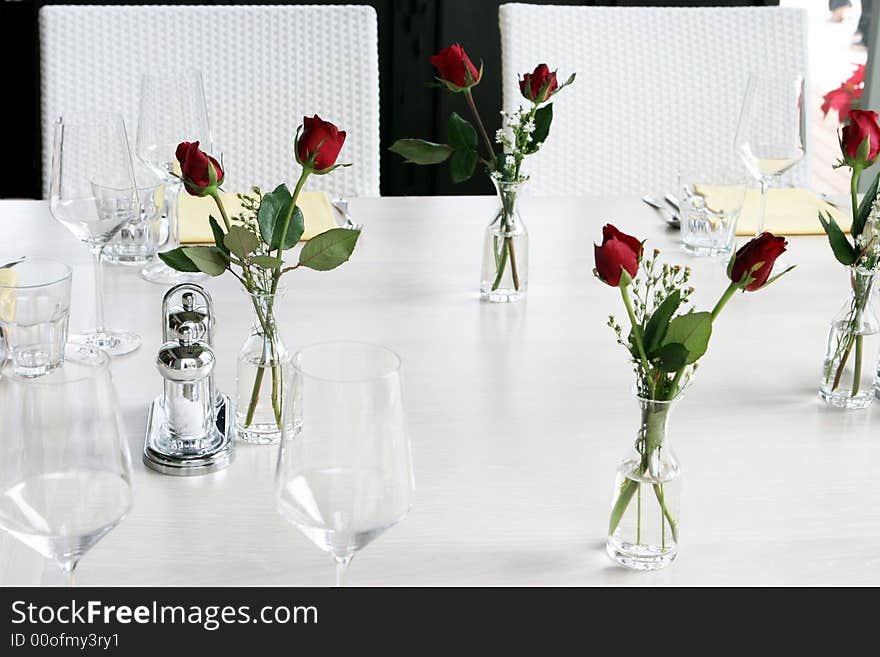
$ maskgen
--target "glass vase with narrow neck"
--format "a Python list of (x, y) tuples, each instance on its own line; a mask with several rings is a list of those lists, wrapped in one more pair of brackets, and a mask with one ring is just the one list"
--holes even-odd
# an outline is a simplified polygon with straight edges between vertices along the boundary
[(480, 288), (481, 298), (489, 302), (506, 303), (516, 302), (525, 297), (528, 283), (528, 233), (519, 213), (517, 202), (524, 181), (516, 182), (494, 181), (500, 202), (500, 207), (486, 230), (484, 243), (481, 284)]
[(668, 430), (668, 421), (673, 407), (682, 396), (666, 402), (637, 397), (641, 419), (634, 448), (618, 465), (606, 546), (607, 553), (618, 565), (637, 570), (655, 570), (668, 566), (677, 556), (679, 536), (680, 468), (677, 458), (670, 445)]
[(849, 267), (849, 274), (851, 291), (849, 299), (835, 318), (831, 322), (819, 391), (820, 397), (827, 403), (836, 407), (848, 409), (859, 409), (868, 407), (874, 400), (877, 375), (877, 357), (880, 352), (880, 325), (873, 305), (873, 294), (877, 277), (877, 270), (856, 267)]
[(281, 440), (283, 395), (292, 374), (291, 356), (282, 339), (276, 319), (276, 310), (286, 291), (279, 287), (275, 294), (260, 292), (247, 293), (254, 316), (251, 330), (239, 354), (237, 368), (235, 426), (238, 439), (253, 444), (276, 444)]

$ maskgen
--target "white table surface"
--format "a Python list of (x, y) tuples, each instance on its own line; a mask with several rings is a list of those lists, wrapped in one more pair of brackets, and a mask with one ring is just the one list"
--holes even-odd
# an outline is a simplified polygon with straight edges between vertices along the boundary
[[(691, 264), (698, 306), (710, 307), (727, 284), (718, 261), (685, 257), (652, 210), (633, 199), (523, 199), (521, 212), (531, 232), (529, 300), (517, 305), (481, 304), (477, 293), (483, 232), (496, 204), (492, 198), (353, 199), (350, 212), (366, 229), (352, 261), (332, 273), (298, 271), (287, 278), (291, 289), (278, 319), (290, 349), (329, 339), (354, 339), (388, 344), (402, 355), (417, 491), (411, 515), (356, 556), (350, 571), (351, 585), (593, 585), (880, 584), (880, 419), (880, 408), (846, 412), (823, 406), (816, 394), (828, 323), (846, 299), (848, 280), (822, 237), (793, 238), (789, 258), (800, 267), (764, 292), (736, 296), (721, 315), (693, 385), (671, 421), (670, 434), (684, 470), (679, 560), (665, 570), (648, 574), (618, 569), (603, 552), (616, 463), (631, 447), (639, 420), (626, 356), (605, 324), (609, 313), (622, 314), (619, 294), (592, 278), (593, 244), (606, 220), (662, 249), (669, 261)], [(108, 324), (142, 333), (143, 349), (112, 364), (134, 462), (135, 504), (129, 516), (81, 560), (78, 579), (84, 585), (328, 585), (333, 582), (333, 561), (276, 513), (272, 483), (277, 447), (238, 446), (236, 461), (228, 470), (199, 478), (172, 478), (147, 471), (140, 460), (148, 404), (162, 389), (153, 361), (160, 342), (160, 303), (164, 288), (140, 280), (135, 270), (110, 269), (105, 283)], [(75, 266), (71, 330), (90, 327), (94, 307), (88, 251), (51, 218), (44, 202), (6, 200), (0, 203), (0, 255), (37, 254), (57, 257)], [(233, 277), (208, 281), (218, 308), (218, 386), (231, 391), (236, 356), (249, 328), (249, 308)], [(57, 569), (4, 533), (0, 537), (0, 584), (61, 584)]]

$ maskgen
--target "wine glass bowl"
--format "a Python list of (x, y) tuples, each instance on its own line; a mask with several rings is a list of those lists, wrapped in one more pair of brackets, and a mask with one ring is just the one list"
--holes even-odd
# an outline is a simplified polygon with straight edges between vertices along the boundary
[[(162, 76), (147, 74), (141, 77), (140, 100), (136, 152), (138, 158), (164, 182), (166, 187), (166, 239), (158, 246), (162, 252), (180, 246), (178, 198), (182, 187), (176, 156), (177, 146), (183, 142), (199, 142), (203, 150), (211, 152), (212, 138), (206, 105), (202, 75), (198, 70), (170, 71)], [(156, 258), (142, 270), (142, 275), (147, 281), (163, 284), (172, 284), (197, 281), (205, 278), (205, 274), (180, 272), (168, 267), (161, 259)]]
[(750, 73), (734, 141), (734, 150), (744, 163), (750, 174), (760, 184), (762, 197), (761, 213), (756, 234), (764, 232), (767, 195), (770, 187), (779, 182), (784, 174), (800, 162), (806, 154), (805, 80), (802, 74), (774, 74)]
[(88, 347), (69, 345), (62, 366), (38, 378), (19, 377), (11, 367), (4, 369), (0, 392), (0, 527), (45, 557), (55, 561), (70, 577), (81, 557), (125, 517), (132, 504), (131, 470), (130, 459), (109, 369), (109, 358), (104, 352)]
[(337, 342), (317, 345), (301, 350), (293, 359), (294, 372), (285, 408), (291, 421), (285, 423), (277, 470), (277, 504), (280, 514), (320, 548), (330, 553), (337, 562), (337, 580), (339, 584), (354, 554), (404, 518), (410, 509), (414, 488), (409, 441), (402, 394), (399, 356), (384, 347), (352, 342)]
[(108, 329), (104, 327), (102, 254), (106, 245), (122, 228), (137, 216), (139, 205), (133, 167), (123, 120), (120, 116), (108, 114), (68, 115), (58, 119), (55, 128), (50, 186), (50, 212), (56, 220), (90, 248), (94, 263), (96, 315), (96, 327), (93, 331), (70, 336), (71, 342), (104, 349), (112, 356), (124, 355), (139, 348), (142, 340), (134, 333)]

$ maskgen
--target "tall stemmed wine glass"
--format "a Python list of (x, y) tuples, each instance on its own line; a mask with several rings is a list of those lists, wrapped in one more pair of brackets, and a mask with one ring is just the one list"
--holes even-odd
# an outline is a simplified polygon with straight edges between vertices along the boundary
[(342, 584), (346, 570), (355, 553), (405, 517), (410, 507), (414, 489), (409, 440), (402, 396), (399, 358), (394, 352), (382, 347), (359, 343), (339, 342), (322, 344), (304, 349), (294, 356), (291, 390), (286, 399), (285, 412), (292, 421), (285, 422), (277, 470), (277, 504), (280, 514), (317, 545), (332, 555), (337, 563), (337, 586)]
[(73, 573), (82, 556), (124, 518), (132, 505), (131, 464), (109, 368), (109, 357), (101, 350), (69, 344), (63, 365), (38, 378), (21, 377), (10, 367), (5, 368), (0, 386), (0, 527), (43, 556), (56, 562), (73, 584)]
[[(180, 245), (179, 222), (179, 196), (182, 186), (176, 162), (176, 148), (182, 142), (199, 142), (202, 150), (212, 153), (212, 140), (201, 73), (195, 70), (164, 73), (160, 75), (147, 74), (142, 76), (136, 152), (139, 158), (165, 181), (166, 190), (167, 237), (161, 247), (161, 251), (170, 250)], [(180, 272), (172, 269), (157, 258), (143, 269), (142, 276), (153, 283), (173, 284), (203, 279), (206, 275)]]
[(104, 324), (103, 279), (102, 251), (119, 230), (133, 219), (139, 211), (138, 199), (131, 157), (122, 116), (110, 114), (73, 114), (58, 118), (55, 128), (50, 188), (50, 209), (52, 216), (89, 247), (94, 258), (96, 327), (94, 331), (71, 335), (69, 341), (102, 349), (112, 356), (120, 356), (140, 348), (141, 339), (136, 333), (107, 329)]
[(805, 82), (802, 74), (785, 75), (753, 73), (749, 76), (735, 139), (735, 150), (745, 164), (753, 178), (760, 184), (762, 197), (760, 218), (757, 227), (756, 234), (764, 233), (768, 189), (778, 182), (782, 175), (805, 157), (806, 149)]

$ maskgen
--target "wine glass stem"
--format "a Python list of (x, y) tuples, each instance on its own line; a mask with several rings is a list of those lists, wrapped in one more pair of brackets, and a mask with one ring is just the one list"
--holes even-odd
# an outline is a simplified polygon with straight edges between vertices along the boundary
[(180, 246), (179, 221), (180, 196), (182, 185), (179, 179), (172, 177), (166, 187), (169, 193), (168, 228), (168, 235), (165, 250), (173, 249)]
[(345, 557), (335, 557), (336, 565), (336, 587), (344, 587), (347, 582), (348, 569), (352, 559), (352, 556)]
[(65, 579), (67, 587), (76, 587), (76, 570), (77, 562), (67, 563), (62, 565), (62, 569), (65, 575)]
[(761, 208), (757, 226), (756, 235), (757, 236), (761, 235), (765, 230), (766, 208), (770, 182), (768, 176), (762, 176), (760, 181), (761, 191)]
[(104, 244), (91, 247), (94, 263), (95, 300), (96, 318), (96, 333), (104, 333), (104, 310), (103, 287), (103, 274), (102, 253), (104, 249)]

